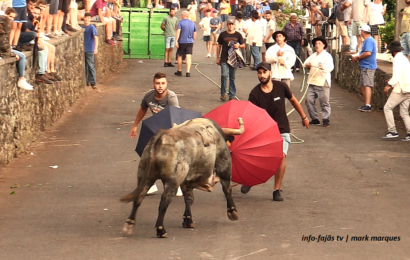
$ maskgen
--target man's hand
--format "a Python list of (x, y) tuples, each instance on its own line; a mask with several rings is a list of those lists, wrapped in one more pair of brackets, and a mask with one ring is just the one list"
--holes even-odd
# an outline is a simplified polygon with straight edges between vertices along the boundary
[(384, 90), (384, 94), (387, 95), (388, 95), (389, 90), (393, 87), (389, 86), (385, 86)]
[(301, 43), (302, 47), (304, 44), (304, 40), (302, 38)]
[(284, 52), (279, 50), (277, 53), (277, 56), (283, 56)]
[(281, 59), (278, 59), (279, 64), (283, 66), (285, 66), (285, 62), (283, 58), (279, 58)]
[(218, 55), (216, 62), (217, 65), (221, 65), (220, 61), (220, 57)]
[(240, 45), (238, 42), (237, 44), (235, 44), (233, 45), (234, 49), (238, 49)]
[(352, 56), (352, 62), (357, 62), (359, 60), (359, 56)]
[(308, 129), (309, 127), (309, 121), (307, 117), (303, 120), (302, 121), (302, 125)]
[(98, 48), (95, 48), (94, 51), (94, 55), (97, 55), (98, 53)]
[(264, 43), (268, 42), (267, 41), (264, 37), (263, 42)]
[(130, 134), (130, 138), (133, 138), (137, 137), (137, 127), (132, 127)]
[(311, 64), (309, 63), (307, 63), (303, 66), (306, 68), (310, 68), (311, 66)]
[(352, 21), (351, 18), (348, 22), (348, 25), (351, 26), (352, 25)]
[(175, 47), (178, 48), (179, 48), (179, 46), (178, 42), (175, 42)]
[(20, 59), (21, 58), (17, 55), (15, 55), (16, 60), (19, 61)]

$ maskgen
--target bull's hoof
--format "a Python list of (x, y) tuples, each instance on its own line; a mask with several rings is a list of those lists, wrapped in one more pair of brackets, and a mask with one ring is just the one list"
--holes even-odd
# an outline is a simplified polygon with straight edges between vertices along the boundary
[(133, 229), (135, 224), (135, 221), (133, 220), (128, 219), (125, 224), (123, 228), (123, 233), (129, 235), (131, 235), (133, 233)]
[(240, 219), (238, 218), (238, 214), (235, 208), (236, 207), (232, 207), (231, 209), (228, 208), (227, 212), (228, 218), (232, 221)]
[(185, 216), (184, 215), (182, 224), (184, 228), (194, 228), (194, 225), (191, 217), (189, 216)]
[(165, 228), (164, 228), (161, 226), (160, 226), (156, 228), (157, 232), (156, 236), (159, 238), (166, 238), (168, 237), (166, 232)]

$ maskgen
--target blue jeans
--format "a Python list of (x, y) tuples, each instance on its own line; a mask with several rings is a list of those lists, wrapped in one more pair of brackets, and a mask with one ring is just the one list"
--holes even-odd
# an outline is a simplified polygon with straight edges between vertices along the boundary
[(228, 95), (230, 99), (236, 96), (236, 91), (235, 78), (237, 69), (233, 67), (226, 63), (221, 63), (221, 95), (225, 95), (226, 91), (227, 81), (228, 75), (229, 77), (229, 91)]
[(24, 77), (25, 73), (26, 57), (24, 53), (17, 51), (12, 49), (12, 53), (13, 53), (20, 58), (17, 64), (18, 72), (20, 77)]
[(250, 18), (250, 14), (253, 9), (253, 6), (251, 5), (246, 5), (245, 12), (245, 16), (246, 20), (248, 18)]
[(237, 5), (235, 4), (233, 5), (231, 5), (231, 15), (235, 16), (236, 15)]
[[(289, 41), (286, 43), (294, 49), (296, 55), (300, 58), (301, 48), (301, 41)], [(295, 68), (300, 68), (300, 64), (299, 59), (296, 59), (295, 66)]]
[(48, 50), (46, 47), (44, 50), (40, 51), (38, 51), (38, 59), (39, 67), (38, 74), (42, 75), (46, 73), (47, 67), (47, 62)]
[(96, 82), (96, 75), (94, 63), (94, 53), (85, 53), (85, 64), (86, 78), (87, 86), (89, 82), (92, 86), (95, 86)]
[(20, 46), (24, 44), (29, 44), (30, 42), (31, 41), (35, 39), (37, 34), (35, 33), (37, 32), (21, 32), (20, 35), (18, 43), (19, 47)]
[(401, 46), (405, 49), (402, 51), (404, 55), (409, 55), (410, 53), (410, 32), (407, 32), (403, 34), (401, 38)]
[(250, 48), (251, 54), (254, 60), (254, 66), (256, 69), (256, 67), (260, 62), (260, 47), (256, 46), (250, 45)]

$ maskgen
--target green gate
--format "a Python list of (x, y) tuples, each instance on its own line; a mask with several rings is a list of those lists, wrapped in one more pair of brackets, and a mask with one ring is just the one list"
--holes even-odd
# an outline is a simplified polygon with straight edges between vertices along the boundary
[(168, 15), (170, 9), (159, 9), (137, 8), (122, 8), (121, 15), (124, 17), (122, 26), (124, 58), (155, 59), (164, 59), (165, 41), (161, 25), (163, 18)]

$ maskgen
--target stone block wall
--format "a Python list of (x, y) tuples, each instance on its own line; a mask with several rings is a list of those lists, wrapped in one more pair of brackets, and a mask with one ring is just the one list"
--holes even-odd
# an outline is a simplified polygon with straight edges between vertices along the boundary
[[(342, 48), (342, 56), (339, 62), (339, 72), (337, 76), (337, 81), (339, 85), (353, 92), (361, 93), (360, 84), (360, 68), (358, 63), (353, 63), (350, 61), (351, 55), (346, 55)], [(378, 68), (375, 74), (375, 85), (373, 90), (372, 101), (372, 105), (374, 109), (382, 110), (387, 100), (387, 96), (384, 94), (385, 80), (391, 78), (392, 72), (392, 64), (388, 62), (378, 61)]]
[[(34, 91), (27, 91), (17, 87), (18, 75), (15, 58), (0, 59), (0, 165), (6, 164), (25, 151), (38, 136), (60, 118), (71, 104), (85, 91), (85, 72), (83, 32), (78, 32), (71, 36), (48, 41), (56, 47), (56, 57), (55, 62), (56, 70), (63, 80), (49, 84), (35, 84), (35, 76), (38, 66), (32, 66), (32, 53), (25, 52), (27, 57), (26, 66), (26, 79), (34, 87)], [(104, 28), (101, 23), (95, 23), (99, 37), (99, 53), (95, 59), (97, 75), (97, 85), (101, 77), (116, 70), (123, 60), (122, 42), (118, 42), (116, 47), (104, 44), (105, 35)]]

